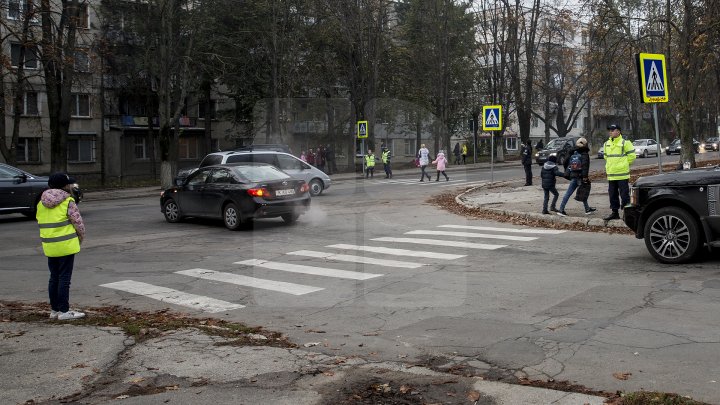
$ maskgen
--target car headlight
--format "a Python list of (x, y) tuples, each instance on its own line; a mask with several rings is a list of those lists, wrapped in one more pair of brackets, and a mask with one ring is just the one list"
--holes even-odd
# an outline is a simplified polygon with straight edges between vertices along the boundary
[(639, 191), (638, 187), (630, 187), (630, 204), (634, 206), (640, 205), (639, 204)]
[(700, 145), (700, 147), (705, 148), (706, 145), (703, 143)]
[(550, 152), (549, 156), (557, 156), (557, 153), (555, 152), (551, 153)]
[(635, 151), (637, 153), (641, 153), (641, 149), (636, 148)]
[(539, 155), (539, 153), (535, 153), (534, 157), (535, 155), (536, 159)]

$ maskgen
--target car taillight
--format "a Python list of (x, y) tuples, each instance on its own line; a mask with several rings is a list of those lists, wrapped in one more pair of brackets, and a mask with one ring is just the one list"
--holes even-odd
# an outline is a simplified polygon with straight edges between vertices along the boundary
[(304, 193), (309, 191), (309, 185), (307, 183), (303, 183), (300, 188), (300, 193)]
[(270, 195), (270, 192), (265, 188), (253, 188), (248, 190), (247, 189), (247, 193), (251, 196), (256, 197), (266, 197)]

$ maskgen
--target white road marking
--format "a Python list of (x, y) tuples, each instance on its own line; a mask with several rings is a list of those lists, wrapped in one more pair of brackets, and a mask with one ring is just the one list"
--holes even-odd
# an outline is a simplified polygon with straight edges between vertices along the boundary
[(432, 230), (416, 230), (414, 231), (405, 232), (405, 234), (412, 235), (425, 235), (448, 236), (468, 237), (475, 238), (482, 238), (506, 240), (517, 241), (531, 241), (537, 239), (536, 237), (511, 236), (507, 235), (501, 235), (477, 233), (465, 232), (436, 231)]
[(175, 273), (203, 279), (217, 281), (237, 285), (274, 291), (295, 295), (302, 295), (323, 290), (323, 288), (290, 283), (244, 276), (231, 273), (219, 272), (211, 270), (195, 268), (187, 270), (177, 271)]
[(402, 256), (421, 257), (448, 260), (455, 260), (466, 256), (464, 255), (451, 254), (445, 253), (441, 253), (422, 251), (415, 251), (411, 250), (382, 247), (365, 246), (344, 244), (327, 245), (326, 247), (349, 250), (354, 250), (377, 253)]
[(425, 265), (424, 264), (382, 259), (369, 258), (360, 256), (336, 254), (322, 252), (303, 250), (291, 252), (286, 254), (326, 259), (330, 260), (378, 265), (389, 267), (412, 268), (419, 268)]
[(407, 238), (386, 237), (372, 238), (371, 240), (376, 241), (402, 243), (429, 245), (464, 248), (488, 250), (493, 250), (502, 248), (508, 245), (479, 244), (480, 243), (463, 242), (440, 239)]
[(257, 259), (251, 259), (237, 262), (233, 264), (252, 266), (275, 270), (297, 273), (316, 275), (356, 280), (365, 280), (383, 276), (383, 274), (365, 273), (335, 269), (324, 268), (320, 267), (268, 261)]
[(131, 280), (126, 280), (99, 285), (99, 286), (122, 291), (143, 296), (164, 302), (200, 310), (205, 312), (216, 313), (244, 308), (245, 306), (208, 297), (188, 293), (168, 288)]
[(491, 231), (514, 233), (544, 234), (559, 234), (567, 232), (562, 230), (538, 229), (526, 229), (508, 228), (488, 227), (478, 226), (456, 225), (441, 225), (437, 227), (443, 228), (466, 229), (470, 230)]

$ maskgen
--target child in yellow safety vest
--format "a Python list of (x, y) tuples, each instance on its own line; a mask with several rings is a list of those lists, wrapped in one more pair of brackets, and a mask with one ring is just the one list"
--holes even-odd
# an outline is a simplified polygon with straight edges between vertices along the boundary
[(368, 149), (366, 156), (365, 154), (366, 172), (366, 178), (371, 178), (374, 176), (375, 156), (372, 152), (372, 150)]

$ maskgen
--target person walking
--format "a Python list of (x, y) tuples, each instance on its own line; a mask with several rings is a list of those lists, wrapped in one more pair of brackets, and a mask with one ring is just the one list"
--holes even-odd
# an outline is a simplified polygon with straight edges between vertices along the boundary
[[(589, 171), (590, 161), (588, 143), (585, 137), (581, 137), (576, 142), (576, 146), (571, 153), (568, 159), (566, 159), (567, 164), (566, 171), (566, 177), (570, 179), (570, 183), (561, 203), (558, 213), (561, 216), (566, 216), (565, 207), (572, 195), (581, 184), (589, 184)], [(596, 211), (596, 208), (589, 206), (587, 199), (583, 201), (586, 216)]]
[(463, 144), (461, 149), (462, 159), (462, 164), (465, 165), (466, 163), (466, 158), (468, 153), (468, 149), (467, 144)]
[(374, 175), (375, 159), (375, 155), (373, 154), (371, 149), (368, 149), (366, 156), (365, 154), (366, 172), (366, 180), (368, 177), (373, 179)]
[(632, 143), (623, 139), (620, 126), (613, 124), (607, 127), (609, 133), (609, 138), (604, 145), (604, 153), (605, 165), (608, 182), (608, 189), (611, 214), (603, 218), (605, 221), (620, 219), (619, 210), (630, 203), (629, 188), (630, 166), (636, 158), (635, 149)]
[(431, 163), (436, 164), (437, 174), (436, 183), (440, 178), (440, 174), (442, 173), (446, 180), (449, 181), (449, 178), (445, 172), (446, 166), (448, 162), (446, 156), (445, 158), (444, 150), (441, 149), (437, 155), (436, 159)]
[(328, 144), (327, 143), (325, 155), (326, 154), (327, 167), (328, 171), (327, 174), (330, 175), (338, 172), (336, 164), (335, 154), (334, 150), (330, 144)]
[(40, 237), (44, 254), (48, 259), (48, 266), (50, 273), (48, 285), (49, 299), (51, 308), (50, 319), (67, 320), (79, 319), (86, 315), (82, 312), (69, 309), (69, 292), (74, 264), (75, 255), (80, 252), (80, 246), (84, 239), (85, 233), (85, 227), (76, 203), (71, 194), (73, 184), (77, 181), (64, 173), (55, 173), (50, 176), (48, 182), (49, 188), (42, 193), (40, 201), (37, 205), (36, 217), (40, 231)]
[(317, 148), (317, 153), (315, 158), (316, 166), (319, 169), (324, 172), (325, 172), (326, 157), (325, 152), (324, 146), (320, 145), (321, 146)]
[(523, 142), (520, 154), (521, 154), (521, 162), (523, 166), (525, 173), (525, 182), (524, 186), (532, 186), (532, 147), (529, 139)]
[(423, 182), (426, 176), (429, 182), (432, 177), (426, 173), (426, 168), (430, 162), (429, 155), (429, 151), (426, 147), (425, 144), (421, 144), (421, 147), (418, 152), (417, 156), (419, 161), (419, 165), (421, 169), (421, 177), (420, 182)]
[(540, 173), (541, 181), (541, 185), (544, 192), (544, 196), (542, 214), (549, 214), (548, 207), (549, 195), (553, 193), (553, 199), (550, 207), (550, 211), (557, 212), (556, 205), (559, 195), (556, 186), (556, 177), (564, 177), (566, 174), (560, 171), (556, 163), (557, 159), (556, 156), (549, 156), (548, 159), (543, 166)]
[(386, 178), (392, 178), (391, 158), (391, 154), (389, 150), (387, 148), (383, 148), (381, 155), (381, 159), (383, 163), (384, 170), (386, 175)]
[(543, 150), (544, 146), (543, 140), (541, 138), (537, 143), (535, 147), (536, 150), (538, 151)]
[(455, 158), (454, 163), (455, 165), (459, 165), (460, 164), (461, 154), (461, 150), (459, 142), (458, 141), (455, 145), (453, 152)]

